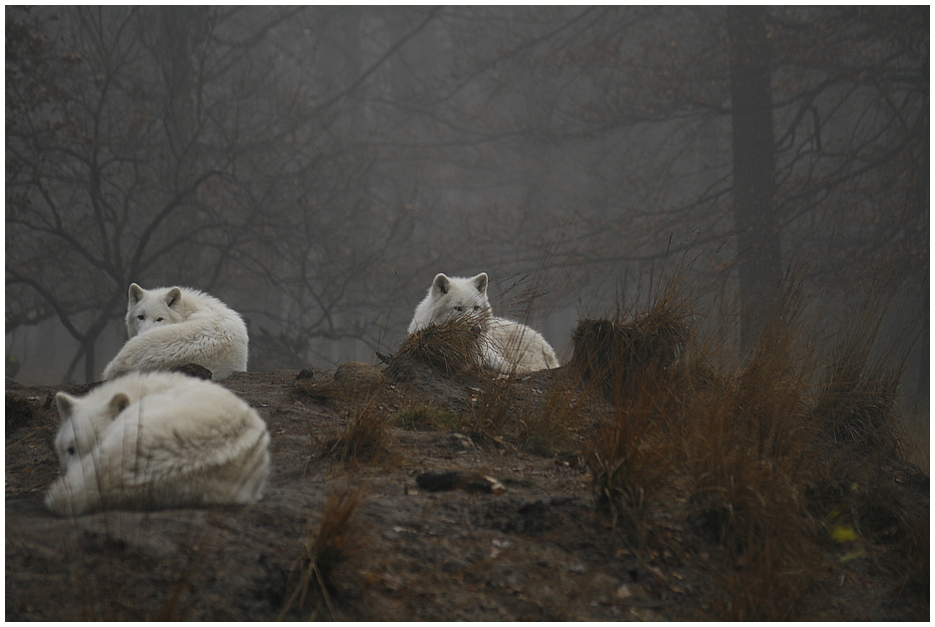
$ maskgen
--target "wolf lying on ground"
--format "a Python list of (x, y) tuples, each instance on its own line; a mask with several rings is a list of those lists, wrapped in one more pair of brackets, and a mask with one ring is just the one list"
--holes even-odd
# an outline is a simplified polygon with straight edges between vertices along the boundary
[(126, 323), (129, 339), (117, 355), (104, 369), (102, 379), (108, 380), (132, 371), (166, 370), (191, 363), (202, 366), (211, 371), (213, 380), (224, 379), (235, 371), (247, 371), (248, 339), (247, 329), (241, 317), (218, 299), (199, 291), (183, 287), (161, 288), (146, 291), (135, 283), (129, 287)]
[(561, 366), (554, 351), (541, 334), (524, 324), (492, 315), (487, 294), (488, 277), (486, 273), (481, 273), (471, 278), (449, 277), (440, 272), (435, 278), (426, 296), (416, 309), (408, 330), (411, 334), (432, 324), (436, 324), (458, 317), (476, 318), (482, 329), (481, 338), (481, 364), (498, 372), (526, 373)]
[(106, 509), (150, 509), (255, 502), (261, 497), (269, 472), (269, 437), (265, 423), (251, 407), (227, 389), (217, 384), (176, 373), (136, 373), (110, 381), (78, 399), (60, 391), (55, 397), (62, 423), (54, 442), (63, 474), (52, 483), (44, 501), (48, 509), (59, 516), (77, 516)]

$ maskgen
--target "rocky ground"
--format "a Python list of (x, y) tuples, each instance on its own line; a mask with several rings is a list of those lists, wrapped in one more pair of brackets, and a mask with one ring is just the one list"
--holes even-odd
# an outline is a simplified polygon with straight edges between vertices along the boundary
[[(388, 368), (353, 363), (334, 371), (278, 371), (236, 374), (222, 383), (259, 410), (271, 433), (272, 474), (265, 497), (257, 505), (144, 512), (108, 512), (71, 519), (58, 519), (43, 509), (42, 495), (59, 470), (50, 442), (59, 424), (53, 397), (59, 388), (80, 394), (87, 386), (52, 387), (6, 384), (6, 620), (175, 620), (248, 621), (284, 619), (409, 620), (710, 620), (737, 616), (736, 584), (723, 546), (688, 521), (688, 500), (675, 494), (635, 530), (617, 522), (596, 502), (591, 473), (579, 446), (557, 450), (535, 445), (534, 439), (481, 434), (475, 421), (481, 396), (498, 384), (473, 373), (446, 374), (420, 364), (399, 362)], [(928, 572), (907, 572), (903, 544), (875, 538), (816, 545), (807, 582), (782, 613), (746, 616), (809, 620), (929, 620)], [(928, 479), (897, 463), (886, 470), (885, 487), (928, 523)], [(517, 377), (509, 382), (509, 399), (533, 403), (563, 381), (562, 369)], [(370, 417), (391, 425), (355, 442), (350, 427)], [(606, 408), (582, 406), (580, 412), (596, 421)], [(311, 546), (320, 547), (316, 569), (309, 569)], [(927, 542), (911, 545), (928, 552)]]

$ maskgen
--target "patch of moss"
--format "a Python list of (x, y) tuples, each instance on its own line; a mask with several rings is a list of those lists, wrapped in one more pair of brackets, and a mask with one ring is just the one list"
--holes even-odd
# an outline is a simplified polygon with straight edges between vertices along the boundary
[(418, 404), (399, 410), (393, 417), (390, 423), (402, 429), (416, 431), (444, 431), (451, 430), (457, 427), (460, 421), (456, 414), (439, 408)]

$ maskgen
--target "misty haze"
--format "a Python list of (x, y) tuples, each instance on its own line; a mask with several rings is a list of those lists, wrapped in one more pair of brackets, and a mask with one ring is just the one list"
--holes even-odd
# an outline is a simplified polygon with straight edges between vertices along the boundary
[(249, 336), (248, 374), (302, 370), (314, 378), (352, 361), (383, 369), (409, 338), (408, 327), (438, 273), (467, 278), (485, 273), (492, 312), (538, 330), (567, 371), (587, 338), (582, 321), (632, 322), (672, 295), (692, 332), (693, 355), (718, 353), (717, 372), (738, 372), (766, 349), (780, 312), (802, 337), (789, 363), (803, 364), (802, 398), (812, 402), (834, 376), (820, 367), (852, 349), (887, 382), (886, 401), (916, 447), (908, 459), (928, 472), (929, 386), (929, 8), (921, 7), (454, 6), (450, 7), (12, 6), (6, 7), (6, 370), (8, 386), (75, 386), (97, 382), (127, 340), (128, 288), (189, 288), (211, 294), (243, 317)]
[(904, 25), (917, 9), (782, 9), (769, 14), (768, 48), (732, 28), (722, 10), (654, 7), (539, 8), (40, 8), (7, 10), (6, 338), (8, 372), (23, 382), (94, 381), (125, 339), (126, 287), (189, 286), (216, 295), (249, 320), (251, 369), (334, 366), (350, 359), (372, 361), (374, 351), (392, 352), (435, 274), (490, 274), (494, 310), (533, 322), (566, 360), (575, 321), (645, 304), (653, 282), (677, 272), (692, 294), (726, 308), (738, 332), (788, 268), (802, 266), (806, 299), (822, 319), (849, 316), (877, 275), (892, 306), (883, 337), (915, 345), (905, 365), (908, 389), (927, 391), (928, 167), (928, 84), (926, 31)]

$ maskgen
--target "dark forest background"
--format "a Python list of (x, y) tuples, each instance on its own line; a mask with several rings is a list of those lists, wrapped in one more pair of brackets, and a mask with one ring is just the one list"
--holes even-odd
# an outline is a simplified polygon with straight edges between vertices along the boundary
[(245, 315), (251, 335), (250, 370), (331, 366), (352, 359), (374, 362), (374, 350), (392, 352), (435, 274), (489, 273), (495, 310), (540, 327), (564, 360), (570, 356), (570, 334), (578, 320), (641, 307), (671, 274), (698, 298), (699, 310), (718, 314), (701, 322), (729, 328), (718, 336), (742, 350), (755, 338), (784, 275), (792, 272), (824, 334), (859, 312), (871, 290), (885, 307), (880, 342), (900, 345), (904, 392), (927, 405), (929, 337), (929, 7), (193, 7), (6, 7), (6, 370), (25, 382), (94, 381), (123, 342), (127, 286), (185, 285), (208, 291)]

